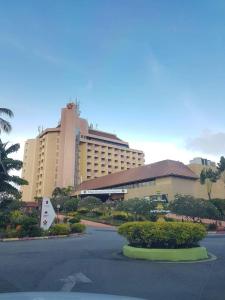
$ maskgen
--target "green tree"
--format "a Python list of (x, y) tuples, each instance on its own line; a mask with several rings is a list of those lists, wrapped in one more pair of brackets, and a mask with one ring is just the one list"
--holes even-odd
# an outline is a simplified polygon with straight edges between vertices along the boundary
[[(2, 131), (8, 133), (10, 132), (12, 128), (10, 123), (6, 120), (0, 117), (0, 134)], [(0, 108), (0, 115), (5, 115), (11, 118), (12, 116), (13, 118), (13, 113), (10, 109), (4, 108)]]
[(207, 168), (202, 170), (200, 176), (200, 182), (201, 184), (206, 186), (207, 194), (210, 201), (211, 198), (213, 182), (214, 184), (219, 178), (219, 173), (217, 171), (213, 171), (211, 168)]
[(11, 154), (17, 152), (20, 147), (20, 145), (18, 144), (14, 144), (10, 146), (9, 147), (7, 143), (3, 143), (0, 138), (0, 193), (5, 192), (9, 194), (14, 195), (19, 197), (20, 193), (16, 187), (14, 186), (16, 185), (20, 186), (23, 185), (27, 185), (28, 183), (27, 181), (15, 175), (11, 175), (10, 172), (13, 170), (20, 170), (22, 167), (22, 161), (18, 160), (14, 160), (14, 159), (8, 156)]
[(193, 198), (192, 196), (188, 195), (176, 195), (175, 200), (170, 203), (169, 208), (172, 212), (179, 215), (183, 215), (191, 217), (195, 222), (196, 219), (202, 218), (217, 219), (221, 219), (221, 215), (217, 208), (209, 201), (208, 200)]
[(221, 156), (220, 161), (217, 165), (217, 170), (218, 168), (219, 173), (221, 173), (225, 171), (225, 157), (223, 156)]
[(156, 208), (156, 203), (148, 200), (146, 199), (132, 198), (134, 199), (127, 199), (129, 200), (119, 202), (116, 208), (118, 210), (124, 211), (130, 213), (132, 213), (135, 217), (136, 221), (137, 220), (139, 215), (145, 216), (145, 217), (149, 218), (150, 216), (150, 210), (152, 210)]
[(102, 202), (99, 198), (92, 196), (88, 196), (84, 198), (79, 201), (78, 205), (78, 209), (83, 208), (87, 209), (90, 213), (91, 212), (96, 208), (98, 208), (102, 207), (103, 203)]
[(52, 195), (53, 198), (58, 198), (64, 196), (71, 196), (71, 195), (74, 190), (75, 189), (71, 186), (67, 186), (69, 187), (62, 187), (64, 188), (57, 187), (53, 190)]

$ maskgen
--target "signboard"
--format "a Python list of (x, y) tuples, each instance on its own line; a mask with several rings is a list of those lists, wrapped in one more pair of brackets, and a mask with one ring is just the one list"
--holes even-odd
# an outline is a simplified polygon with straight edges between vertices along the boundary
[(45, 230), (49, 229), (49, 228), (53, 222), (56, 216), (54, 209), (51, 202), (49, 198), (43, 198), (42, 203), (41, 218), (41, 222), (40, 227), (44, 229)]
[(123, 194), (127, 193), (127, 189), (104, 189), (100, 190), (81, 190), (80, 194), (83, 195), (88, 194), (86, 195), (101, 194)]

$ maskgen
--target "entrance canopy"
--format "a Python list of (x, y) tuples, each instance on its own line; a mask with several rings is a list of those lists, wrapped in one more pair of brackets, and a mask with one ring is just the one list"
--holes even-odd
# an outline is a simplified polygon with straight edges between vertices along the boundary
[(81, 197), (88, 196), (92, 195), (102, 199), (104, 201), (108, 200), (109, 199), (113, 200), (122, 199), (124, 198), (124, 194), (128, 193), (127, 192), (127, 189), (101, 189), (97, 190), (82, 190), (80, 191), (80, 195)]

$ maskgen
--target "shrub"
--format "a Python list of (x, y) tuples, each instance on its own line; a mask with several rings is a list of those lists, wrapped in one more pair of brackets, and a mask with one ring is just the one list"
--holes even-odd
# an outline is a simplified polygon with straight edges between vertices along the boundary
[(90, 211), (86, 208), (81, 207), (81, 209), (80, 207), (77, 211), (81, 214), (86, 214)]
[(72, 224), (70, 228), (71, 228), (71, 232), (74, 233), (81, 233), (85, 231), (86, 227), (84, 224), (76, 223), (74, 224)]
[(88, 196), (84, 198), (79, 201), (78, 205), (78, 209), (84, 208), (90, 212), (95, 209), (101, 207), (103, 203), (102, 202), (99, 198), (92, 196)]
[(194, 221), (195, 219), (196, 218), (203, 218), (216, 219), (220, 219), (221, 215), (219, 211), (210, 201), (202, 199), (198, 199), (188, 195), (176, 195), (175, 199), (174, 201), (170, 203), (170, 210), (175, 213), (179, 215), (186, 215), (192, 217)]
[(70, 224), (79, 223), (81, 219), (79, 215), (75, 216), (73, 218), (69, 219), (69, 222)]
[(56, 224), (52, 226), (51, 226), (49, 230), (49, 234), (52, 235), (68, 235), (70, 232), (70, 228), (68, 224)]
[(36, 218), (30, 217), (25, 216), (23, 219), (22, 223), (21, 221), (21, 226), (18, 231), (18, 237), (31, 237), (42, 236), (43, 230), (39, 227), (38, 222), (38, 221)]
[(80, 214), (76, 211), (72, 212), (69, 212), (67, 215), (71, 217), (75, 217), (79, 215)]
[(129, 220), (129, 216), (126, 212), (120, 211), (116, 211), (112, 212), (112, 218), (118, 220), (124, 221), (128, 221)]
[(206, 233), (205, 227), (203, 225), (191, 223), (183, 222), (147, 222), (132, 222), (126, 223), (120, 226), (118, 230), (119, 234), (127, 238), (128, 241), (131, 246), (145, 248), (188, 248), (192, 247), (197, 246), (199, 241), (205, 237)]
[(5, 232), (5, 237), (8, 238), (14, 238), (19, 237), (19, 232), (15, 229), (7, 229)]

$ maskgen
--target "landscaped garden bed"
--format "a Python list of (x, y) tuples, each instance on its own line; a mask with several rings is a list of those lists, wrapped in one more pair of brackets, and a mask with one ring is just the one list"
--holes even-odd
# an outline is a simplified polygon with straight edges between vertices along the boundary
[(206, 231), (204, 226), (200, 224), (181, 222), (130, 222), (124, 224), (119, 227), (118, 232), (128, 240), (129, 244), (123, 247), (123, 254), (128, 257), (138, 259), (145, 259), (155, 261), (193, 261), (207, 259), (208, 257), (206, 248), (199, 246), (199, 241), (203, 239), (206, 235)]

